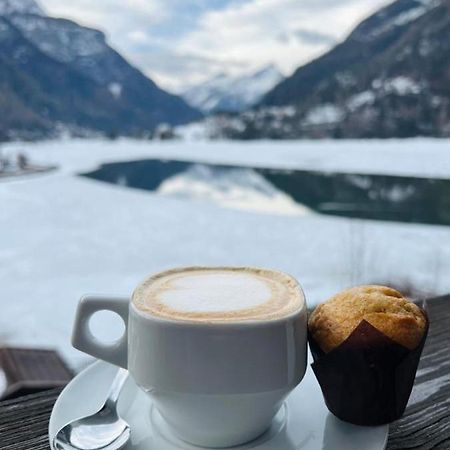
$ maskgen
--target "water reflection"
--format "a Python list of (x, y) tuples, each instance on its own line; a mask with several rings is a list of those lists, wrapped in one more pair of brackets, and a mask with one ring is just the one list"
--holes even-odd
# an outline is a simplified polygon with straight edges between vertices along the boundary
[[(234, 182), (236, 190), (246, 189), (251, 193), (264, 194), (271, 185), (274, 192), (281, 192), (297, 203), (320, 213), (347, 217), (406, 222), (450, 225), (450, 180), (382, 175), (330, 173), (294, 170), (271, 169), (228, 166), (178, 161), (154, 160), (135, 161), (104, 164), (97, 170), (83, 175), (98, 180), (152, 191), (156, 191), (165, 183), (172, 178), (186, 175), (186, 181), (190, 186), (197, 181), (202, 185), (202, 191), (211, 197), (206, 185), (217, 190), (225, 183), (227, 191), (232, 192)], [(205, 172), (215, 174), (205, 180)], [(264, 181), (254, 184), (259, 175)], [(196, 174), (203, 177), (198, 180), (193, 179)], [(236, 172), (241, 176), (237, 181)], [(268, 198), (268, 202), (273, 201), (273, 192), (272, 198)], [(221, 184), (216, 186), (219, 179)]]

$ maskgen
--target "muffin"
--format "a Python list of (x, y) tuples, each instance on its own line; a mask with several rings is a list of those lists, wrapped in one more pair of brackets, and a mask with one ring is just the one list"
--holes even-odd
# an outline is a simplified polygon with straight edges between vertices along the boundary
[(428, 330), (428, 319), (426, 313), (396, 290), (388, 287), (371, 285), (356, 287), (343, 291), (317, 307), (310, 317), (308, 323), (308, 337), (314, 360), (312, 367), (321, 387), (328, 409), (340, 419), (358, 425), (381, 425), (397, 419), (403, 414), (411, 392), (418, 364)]
[(411, 302), (395, 289), (383, 286), (370, 285), (351, 288), (336, 295), (326, 302), (318, 306), (309, 319), (309, 331), (324, 352), (329, 352), (344, 342), (358, 325), (364, 320), (395, 342), (411, 350), (417, 347), (422, 340), (426, 327), (426, 319), (422, 311), (418, 306)]

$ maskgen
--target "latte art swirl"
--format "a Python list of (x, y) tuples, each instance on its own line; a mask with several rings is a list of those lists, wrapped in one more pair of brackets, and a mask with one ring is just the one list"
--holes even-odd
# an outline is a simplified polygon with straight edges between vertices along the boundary
[(225, 267), (221, 268), (199, 268), (194, 267), (173, 270), (164, 272), (151, 277), (138, 287), (133, 295), (132, 302), (139, 311), (155, 316), (175, 320), (206, 322), (231, 322), (265, 320), (272, 320), (290, 315), (302, 308), (304, 301), (303, 295), (299, 286), (295, 279), (283, 273), (266, 269)]

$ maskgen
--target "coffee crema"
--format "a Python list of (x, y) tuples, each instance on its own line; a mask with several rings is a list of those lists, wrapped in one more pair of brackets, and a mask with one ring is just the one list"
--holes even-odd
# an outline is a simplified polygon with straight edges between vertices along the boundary
[(133, 305), (141, 312), (167, 319), (200, 322), (231, 322), (267, 320), (273, 320), (289, 316), (304, 307), (304, 297), (299, 285), (295, 279), (284, 273), (266, 269), (252, 268), (224, 267), (213, 268), (193, 267), (170, 270), (154, 275), (142, 283), (135, 291), (132, 298)]

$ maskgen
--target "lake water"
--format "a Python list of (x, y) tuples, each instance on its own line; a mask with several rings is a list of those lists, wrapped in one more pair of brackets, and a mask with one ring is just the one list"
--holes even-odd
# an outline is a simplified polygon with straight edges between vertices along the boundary
[[(349, 217), (402, 222), (450, 225), (450, 180), (401, 176), (359, 174), (298, 170), (252, 168), (236, 166), (186, 162), (174, 160), (147, 159), (134, 161), (103, 164), (96, 170), (82, 175), (98, 180), (151, 191), (158, 191), (171, 180), (178, 179), (178, 194), (183, 194), (179, 190), (188, 189), (193, 183), (201, 181), (203, 192), (207, 186), (224, 191), (230, 191), (236, 188), (257, 191), (262, 195), (270, 195), (267, 191), (267, 186), (272, 186), (274, 190), (282, 192), (299, 205), (303, 205), (318, 213)], [(182, 187), (179, 182), (184, 176), (184, 182)]]

